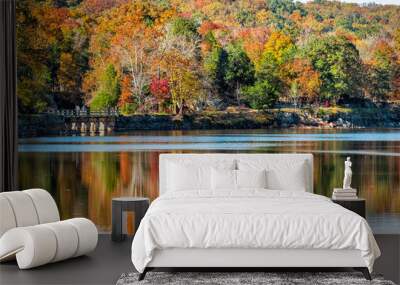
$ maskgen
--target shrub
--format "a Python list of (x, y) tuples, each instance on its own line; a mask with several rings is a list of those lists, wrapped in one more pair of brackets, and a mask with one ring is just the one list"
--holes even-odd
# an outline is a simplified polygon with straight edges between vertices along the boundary
[(271, 85), (268, 81), (258, 81), (253, 85), (248, 87), (244, 87), (242, 91), (247, 101), (251, 108), (258, 109), (262, 109), (271, 108), (275, 103), (278, 97), (278, 91), (275, 86)]

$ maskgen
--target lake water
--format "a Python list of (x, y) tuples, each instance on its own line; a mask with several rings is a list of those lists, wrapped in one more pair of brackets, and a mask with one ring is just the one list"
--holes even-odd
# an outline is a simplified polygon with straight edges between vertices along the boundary
[(21, 189), (37, 187), (47, 189), (55, 198), (63, 219), (79, 216), (88, 217), (96, 224), (101, 231), (109, 231), (111, 227), (111, 198), (121, 196), (144, 196), (154, 199), (158, 196), (158, 157), (160, 153), (213, 152), (235, 153), (239, 152), (256, 153), (312, 153), (314, 157), (314, 191), (319, 194), (330, 196), (334, 187), (341, 187), (346, 156), (351, 156), (353, 163), (353, 179), (352, 186), (359, 189), (359, 196), (367, 199), (367, 218), (375, 233), (400, 233), (400, 130), (381, 130), (372, 130), (343, 131), (337, 130), (234, 130), (212, 131), (157, 131), (120, 133), (109, 136), (86, 136), (44, 137), (20, 139), (19, 152), (19, 183)]

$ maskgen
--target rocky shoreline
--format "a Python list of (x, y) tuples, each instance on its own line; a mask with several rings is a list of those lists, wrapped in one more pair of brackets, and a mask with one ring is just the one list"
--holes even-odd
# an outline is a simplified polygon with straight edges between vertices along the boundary
[(321, 109), (316, 113), (306, 111), (292, 112), (278, 112), (275, 117), (275, 122), (274, 126), (281, 127), (306, 127), (329, 128), (400, 128), (400, 107), (396, 106), (395, 107), (379, 108), (370, 108), (348, 109), (345, 111), (336, 111), (329, 108), (327, 112)]
[[(124, 116), (119, 116), (114, 119), (113, 131), (120, 132), (139, 130), (180, 130), (213, 129), (241, 129), (298, 128), (400, 128), (400, 106), (392, 106), (384, 108), (367, 108), (339, 110), (333, 109), (319, 109), (316, 113), (311, 110), (297, 109), (274, 109), (267, 112), (255, 111), (251, 110), (228, 112), (219, 111), (190, 114), (180, 117), (169, 115), (146, 114), (142, 115)], [(21, 115), (19, 119), (19, 136), (22, 137), (81, 134), (81, 131), (73, 130), (68, 126), (68, 119), (58, 115), (42, 114), (44, 115)]]

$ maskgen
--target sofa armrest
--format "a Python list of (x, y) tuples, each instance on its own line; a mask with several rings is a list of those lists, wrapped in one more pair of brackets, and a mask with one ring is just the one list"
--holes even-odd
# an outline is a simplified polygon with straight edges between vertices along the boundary
[(15, 255), (20, 269), (24, 269), (39, 266), (51, 262), (55, 254), (57, 247), (57, 243), (53, 233), (51, 230), (41, 225), (34, 226), (14, 228), (6, 232), (0, 239), (0, 261), (11, 260)]

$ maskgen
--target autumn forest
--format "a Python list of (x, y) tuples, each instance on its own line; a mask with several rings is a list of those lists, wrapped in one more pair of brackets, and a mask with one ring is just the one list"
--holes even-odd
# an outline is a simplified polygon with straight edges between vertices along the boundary
[(123, 114), (150, 113), (180, 114), (205, 110), (224, 110), (231, 105), (255, 109), (271, 108), (280, 102), (302, 105), (339, 104), (358, 104), (362, 102), (400, 102), (400, 6), (347, 4), (322, 0), (304, 4), (290, 0), (114, 0), (17, 0), (17, 46), (19, 110), (23, 113), (37, 113), (60, 109), (73, 109), (77, 106), (85, 106), (93, 110), (116, 108)]

